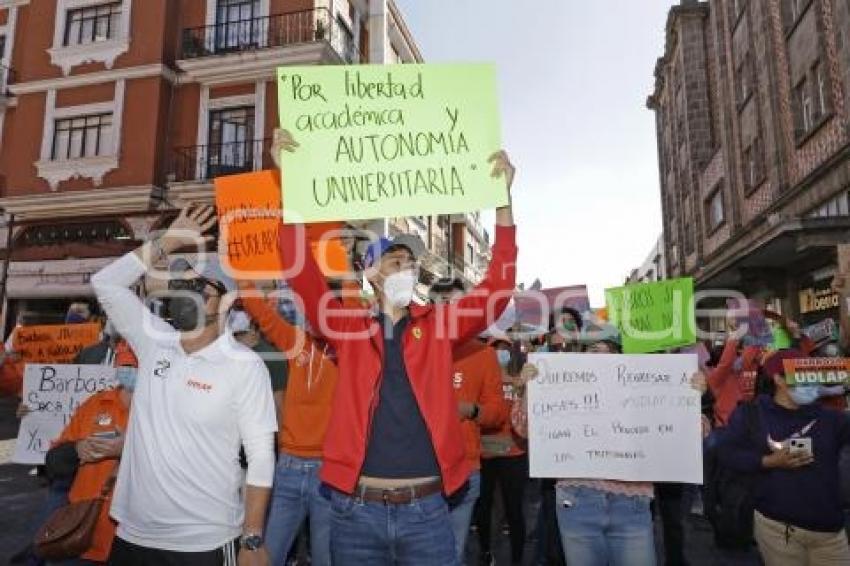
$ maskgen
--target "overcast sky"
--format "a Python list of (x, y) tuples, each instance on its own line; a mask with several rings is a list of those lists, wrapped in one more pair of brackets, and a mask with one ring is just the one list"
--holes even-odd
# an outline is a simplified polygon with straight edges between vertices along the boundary
[(397, 0), (427, 62), (495, 62), (498, 66), (504, 143), (519, 171), (514, 190), (520, 249), (519, 264), (520, 281), (529, 284), (538, 276), (546, 287), (588, 284), (593, 307), (604, 304), (604, 288), (621, 285), (626, 275), (645, 260), (661, 231), (661, 220), (654, 115), (644, 106), (654, 84), (653, 72), (656, 59), (664, 53), (664, 25), (672, 0), (543, 0), (533, 3), (514, 0)]

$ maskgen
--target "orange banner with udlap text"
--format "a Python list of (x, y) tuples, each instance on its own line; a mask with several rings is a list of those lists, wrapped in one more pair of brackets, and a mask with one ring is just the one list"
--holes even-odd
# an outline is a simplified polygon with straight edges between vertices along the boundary
[[(219, 177), (214, 180), (216, 204), (221, 234), (227, 249), (226, 255), (232, 275), (241, 279), (281, 279), (282, 267), (278, 249), (278, 229), (282, 218), (281, 187), (279, 172), (271, 170)], [(314, 258), (325, 276), (337, 278), (345, 276), (351, 272), (347, 252), (340, 240), (339, 233), (345, 225), (341, 221), (306, 225), (306, 236), (310, 242)]]

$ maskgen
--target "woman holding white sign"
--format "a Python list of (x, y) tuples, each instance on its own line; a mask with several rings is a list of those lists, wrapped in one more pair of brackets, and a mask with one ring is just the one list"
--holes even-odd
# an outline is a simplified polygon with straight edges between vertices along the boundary
[[(589, 479), (564, 478), (558, 482), (556, 492), (557, 518), (567, 564), (585, 566), (648, 566), (656, 563), (653, 525), (650, 507), (654, 494), (652, 483)], [(616, 354), (621, 353), (620, 333), (612, 326), (604, 326), (586, 328), (583, 335), (587, 353)], [(527, 410), (527, 398), (524, 394), (522, 399), (515, 405), (512, 416), (516, 432), (528, 437)], [(523, 381), (527, 383), (538, 375), (537, 367), (528, 363), (523, 369)]]

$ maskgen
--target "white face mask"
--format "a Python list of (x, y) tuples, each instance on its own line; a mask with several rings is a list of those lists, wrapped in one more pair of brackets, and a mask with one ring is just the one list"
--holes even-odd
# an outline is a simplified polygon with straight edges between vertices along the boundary
[(402, 308), (408, 306), (412, 300), (415, 286), (417, 281), (417, 276), (413, 270), (406, 270), (387, 276), (384, 281), (383, 290), (384, 295), (391, 305), (397, 308)]

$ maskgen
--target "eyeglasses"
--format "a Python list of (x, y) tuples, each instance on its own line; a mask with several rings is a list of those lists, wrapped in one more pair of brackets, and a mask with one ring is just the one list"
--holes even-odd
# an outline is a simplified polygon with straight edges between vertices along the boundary
[(195, 293), (203, 296), (206, 301), (209, 297), (205, 290), (208, 285), (213, 288), (218, 292), (218, 296), (224, 296), (227, 292), (226, 288), (219, 282), (208, 279), (204, 277), (199, 277), (190, 279), (170, 279), (168, 285), (169, 290), (176, 291), (186, 291)]

